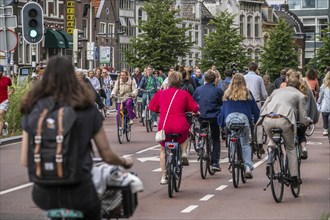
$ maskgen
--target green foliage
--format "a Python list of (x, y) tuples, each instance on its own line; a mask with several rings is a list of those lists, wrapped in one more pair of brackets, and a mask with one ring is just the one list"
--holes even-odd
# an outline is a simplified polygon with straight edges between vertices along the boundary
[(241, 46), (243, 41), (243, 37), (239, 34), (239, 28), (233, 26), (235, 15), (230, 14), (227, 10), (217, 14), (207, 25), (212, 25), (215, 27), (215, 31), (210, 33), (205, 37), (204, 46), (202, 49), (203, 55), (201, 62), (201, 66), (203, 70), (208, 70), (214, 63), (220, 71), (230, 68), (230, 63), (235, 63), (237, 64), (236, 68), (241, 70), (248, 64), (249, 60), (246, 50)]
[[(10, 105), (5, 115), (5, 119), (9, 124), (9, 136), (17, 135), (21, 134), (22, 131), (21, 126), (21, 120), (22, 116), (19, 110), (20, 102), (21, 98), (30, 88), (31, 84), (27, 82), (27, 80), (23, 82), (22, 82), (17, 85), (15, 85), (15, 90), (14, 92), (10, 98)], [(13, 84), (17, 84), (14, 81)]]
[(150, 65), (157, 69), (162, 68), (166, 69), (177, 64), (178, 57), (187, 55), (192, 44), (185, 35), (187, 28), (180, 28), (179, 25), (181, 23), (182, 19), (176, 17), (176, 13), (180, 12), (172, 7), (175, 2), (174, 0), (151, 0), (144, 3), (143, 8), (146, 12), (148, 17), (146, 21), (139, 21), (138, 28), (143, 32), (136, 37), (131, 39), (131, 45), (129, 49), (124, 52), (126, 60), (130, 66), (136, 66), (143, 67)]
[(279, 76), (280, 71), (286, 67), (297, 69), (299, 63), (298, 61), (299, 55), (293, 38), (294, 34), (293, 30), (281, 17), (278, 21), (277, 25), (274, 29), (269, 32), (269, 40), (265, 43), (264, 47), (264, 51), (261, 55), (261, 71), (266, 74), (270, 75), (271, 79), (273, 80)]
[(317, 55), (316, 62), (317, 60), (316, 67), (319, 72), (318, 77), (320, 78), (318, 79), (323, 79), (325, 75), (325, 72), (324, 72), (327, 67), (330, 66), (330, 23), (328, 23), (328, 27), (327, 28), (322, 30), (321, 35), (320, 37), (319, 35), (319, 40), (323, 42), (323, 43), (322, 47), (318, 50)]

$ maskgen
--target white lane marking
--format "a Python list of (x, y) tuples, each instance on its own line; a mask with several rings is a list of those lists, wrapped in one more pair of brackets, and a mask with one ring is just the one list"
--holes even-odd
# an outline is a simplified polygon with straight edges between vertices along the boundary
[(161, 172), (161, 168), (157, 168), (157, 169), (152, 170), (152, 172)]
[(200, 199), (200, 201), (207, 201), (213, 197), (215, 195), (213, 194), (209, 194)]
[(25, 188), (30, 186), (34, 184), (32, 183), (29, 183), (25, 184), (12, 188), (2, 191), (0, 191), (0, 195), (3, 195), (11, 192)]
[(222, 185), (219, 187), (215, 189), (217, 190), (221, 190), (225, 189), (228, 185)]
[(268, 155), (266, 156), (260, 160), (256, 163), (254, 164), (254, 168), (256, 168), (268, 159)]
[(151, 156), (153, 157), (149, 157), (137, 158), (137, 160), (139, 160), (140, 162), (153, 161), (160, 161), (160, 160), (159, 156)]
[(154, 150), (159, 147), (161, 146), (159, 144), (148, 148), (146, 148), (140, 151), (136, 152), (136, 154), (144, 153), (145, 152), (150, 150)]
[[(322, 143), (321, 142), (317, 142), (307, 141), (306, 144), (309, 145), (322, 145)], [(329, 137), (324, 137), (327, 138)]]
[(189, 213), (198, 207), (198, 205), (191, 205), (189, 206), (180, 212), (183, 213)]

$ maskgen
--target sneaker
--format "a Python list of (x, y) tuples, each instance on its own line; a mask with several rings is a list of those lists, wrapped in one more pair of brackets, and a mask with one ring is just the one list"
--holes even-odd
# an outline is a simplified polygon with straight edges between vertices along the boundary
[(220, 165), (217, 163), (213, 163), (212, 166), (212, 170), (216, 172), (220, 172), (221, 170)]
[(153, 122), (153, 127), (157, 127), (158, 125), (156, 121)]
[(8, 124), (9, 123), (5, 122), (3, 127), (2, 134), (3, 136), (7, 136), (9, 132), (8, 131)]
[(323, 134), (323, 136), (327, 136), (328, 134), (328, 129), (324, 129)]
[(162, 185), (166, 185), (168, 182), (165, 176), (162, 176), (161, 179), (160, 184)]
[(263, 144), (258, 144), (258, 150), (260, 154), (265, 154), (265, 150), (263, 148)]
[(134, 123), (132, 119), (129, 121), (129, 125), (132, 125)]
[(300, 157), (300, 158), (304, 160), (308, 158), (308, 155), (307, 148), (305, 147), (302, 148), (302, 153)]
[(253, 179), (253, 177), (251, 169), (247, 166), (245, 169), (245, 175), (244, 175), (246, 179)]
[(182, 165), (185, 166), (189, 166), (189, 163), (188, 158), (186, 153), (182, 153), (182, 157), (181, 155), (182, 161)]
[(301, 186), (302, 182), (301, 179), (298, 179), (297, 176), (293, 176), (295, 177), (291, 177), (291, 187), (293, 188), (297, 188), (300, 184)]

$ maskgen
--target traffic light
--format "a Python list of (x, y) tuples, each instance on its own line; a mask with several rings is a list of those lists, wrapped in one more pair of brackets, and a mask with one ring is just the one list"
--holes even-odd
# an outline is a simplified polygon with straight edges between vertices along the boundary
[(21, 13), (22, 21), (22, 31), (24, 40), (28, 43), (33, 44), (39, 43), (43, 38), (44, 34), (43, 10), (39, 4), (35, 2), (27, 2), (22, 9), (22, 15)]

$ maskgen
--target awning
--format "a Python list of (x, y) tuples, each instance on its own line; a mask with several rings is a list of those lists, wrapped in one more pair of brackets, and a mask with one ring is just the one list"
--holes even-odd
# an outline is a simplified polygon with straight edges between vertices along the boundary
[(48, 48), (66, 48), (65, 41), (62, 35), (57, 31), (48, 29), (47, 31), (46, 29), (45, 40), (45, 47)]
[(71, 49), (73, 48), (73, 36), (67, 33), (67, 32), (63, 30), (59, 30), (57, 31), (61, 34), (65, 41), (66, 48)]

